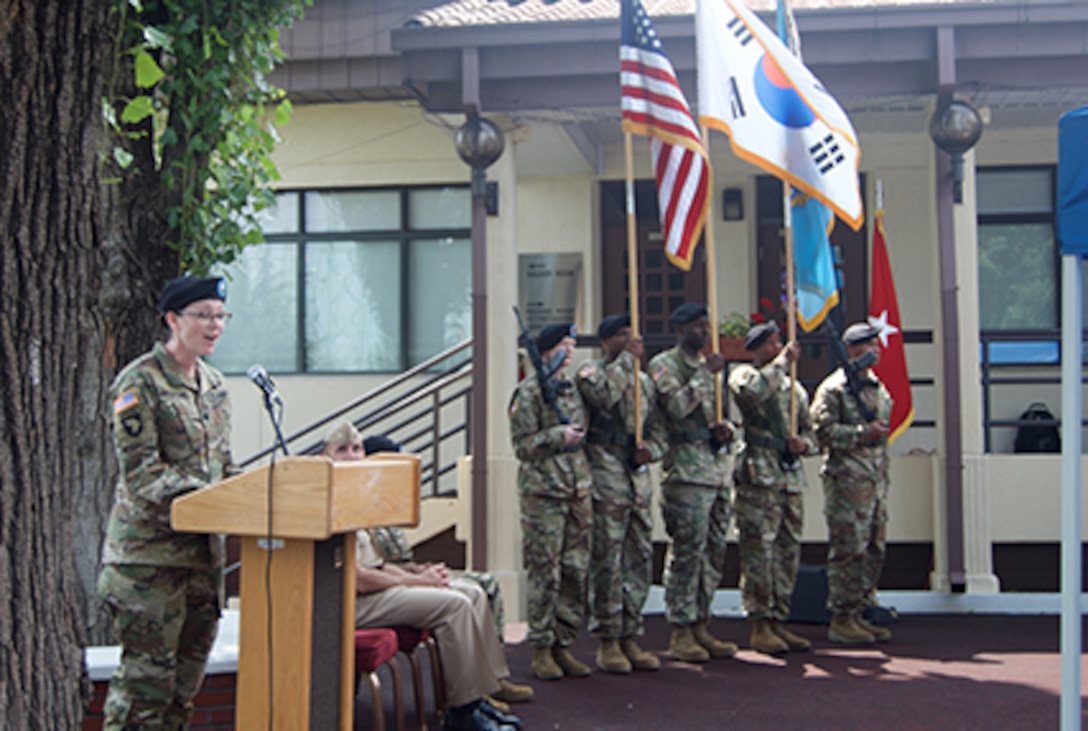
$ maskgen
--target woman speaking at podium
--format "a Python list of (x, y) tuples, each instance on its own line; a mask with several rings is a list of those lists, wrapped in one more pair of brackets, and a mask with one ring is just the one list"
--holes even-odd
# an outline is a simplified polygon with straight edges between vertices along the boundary
[(120, 475), (102, 554), (103, 569), (98, 580), (98, 592), (110, 608), (122, 650), (120, 662), (111, 679), (104, 710), (104, 729), (187, 729), (193, 698), (202, 685), (206, 661), (215, 639), (220, 613), (223, 555), (223, 536), (174, 532), (169, 521), (172, 499), (222, 479), (230, 463), (230, 405), (222, 374), (201, 359), (211, 354), (231, 315), (225, 311), (226, 285), (224, 279), (184, 277), (171, 280), (161, 295), (159, 310), (170, 337), (124, 367), (111, 385), (112, 431)]

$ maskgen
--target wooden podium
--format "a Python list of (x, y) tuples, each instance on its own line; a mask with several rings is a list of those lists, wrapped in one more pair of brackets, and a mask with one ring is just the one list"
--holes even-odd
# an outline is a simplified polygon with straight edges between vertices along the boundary
[(352, 730), (355, 691), (354, 674), (355, 531), (362, 528), (418, 525), (421, 459), (415, 454), (382, 453), (361, 461), (334, 463), (324, 457), (288, 457), (175, 499), (170, 520), (175, 531), (242, 535), (239, 647), (236, 711), (236, 730)]

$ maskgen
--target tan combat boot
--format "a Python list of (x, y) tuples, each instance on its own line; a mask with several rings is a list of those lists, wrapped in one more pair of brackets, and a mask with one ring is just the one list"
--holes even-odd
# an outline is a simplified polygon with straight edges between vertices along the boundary
[(892, 633), (889, 629), (879, 626), (874, 625), (868, 622), (860, 615), (854, 615), (857, 625), (874, 636), (875, 641), (880, 642), (889, 641), (892, 637)]
[(859, 625), (852, 614), (836, 614), (832, 619), (828, 631), (828, 639), (833, 642), (845, 644), (869, 644), (875, 641), (875, 636)]
[(783, 654), (789, 651), (789, 644), (774, 631), (773, 620), (762, 618), (755, 618), (749, 643), (753, 649), (766, 654), (773, 655)]
[(523, 703), (532, 699), (534, 694), (532, 687), (513, 683), (505, 678), (498, 679), (499, 689), (492, 697), (506, 703)]
[(708, 629), (708, 622), (704, 620), (695, 623), (692, 628), (692, 632), (696, 642), (708, 651), (713, 658), (730, 658), (735, 656), (738, 649), (737, 645), (731, 642), (721, 640), (711, 635)]
[(574, 657), (566, 647), (557, 644), (552, 647), (552, 654), (556, 663), (566, 677), (585, 677), (590, 675), (592, 670), (589, 666), (581, 662)]
[(642, 649), (633, 637), (622, 638), (620, 642), (621, 650), (630, 662), (633, 668), (640, 671), (652, 671), (660, 668), (660, 660), (657, 656)]
[(786, 642), (790, 651), (798, 652), (810, 650), (812, 645), (809, 640), (790, 631), (786, 627), (776, 620), (772, 620), (772, 629), (777, 636)]
[(484, 695), (484, 700), (499, 712), (507, 715), (511, 713), (511, 709), (509, 705), (493, 696)]
[(700, 663), (707, 662), (710, 656), (709, 652), (695, 640), (691, 626), (674, 625), (670, 639), (669, 648), (669, 654), (674, 659), (687, 662)]
[(601, 638), (596, 657), (596, 664), (599, 669), (607, 673), (622, 674), (629, 674), (632, 670), (632, 664), (620, 648), (619, 639), (615, 638)]
[(533, 652), (533, 657), (531, 663), (531, 672), (534, 677), (543, 680), (557, 680), (563, 678), (563, 671), (553, 658), (552, 648), (548, 647), (534, 647)]

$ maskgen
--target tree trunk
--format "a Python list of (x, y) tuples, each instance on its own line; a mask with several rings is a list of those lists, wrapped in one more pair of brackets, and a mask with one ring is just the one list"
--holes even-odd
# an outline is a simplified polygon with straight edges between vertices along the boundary
[(96, 316), (102, 264), (97, 157), (101, 136), (100, 98), (102, 59), (110, 43), (106, 29), (113, 3), (109, 0), (0, 0), (0, 86), (6, 98), (0, 108), (0, 138), (6, 146), (0, 166), (0, 543), (0, 679), (0, 704), (6, 729), (78, 729), (83, 713), (81, 690), (85, 625), (80, 609), (82, 598), (73, 560), (77, 521), (87, 489), (100, 489), (104, 429), (104, 381), (111, 370), (103, 360), (103, 322)]

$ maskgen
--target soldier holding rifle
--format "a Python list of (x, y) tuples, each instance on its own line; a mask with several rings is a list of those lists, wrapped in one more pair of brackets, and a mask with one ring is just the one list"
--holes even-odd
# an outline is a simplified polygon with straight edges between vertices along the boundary
[(820, 443), (826, 454), (822, 473), (825, 495), (825, 513), (829, 529), (828, 583), (829, 587), (828, 607), (834, 613), (828, 633), (829, 641), (847, 644), (862, 644), (891, 639), (891, 630), (869, 624), (861, 616), (876, 587), (885, 558), (889, 464), (887, 441), (892, 403), (890, 394), (871, 369), (879, 361), (881, 329), (865, 323), (856, 323), (847, 328), (842, 337), (845, 350), (844, 365), (828, 375), (818, 388), (810, 411)]
[(575, 639), (585, 611), (592, 517), (591, 474), (582, 446), (588, 417), (581, 396), (571, 382), (561, 379), (562, 369), (570, 364), (575, 346), (575, 331), (572, 323), (553, 323), (543, 328), (535, 340), (529, 337), (522, 322), (522, 342), (536, 370), (518, 384), (508, 409), (513, 448), (519, 461), (518, 481), (523, 541), (523, 562), (528, 575), (529, 642), (533, 647), (532, 674), (542, 680), (589, 676), (591, 668), (573, 657), (568, 648)]

